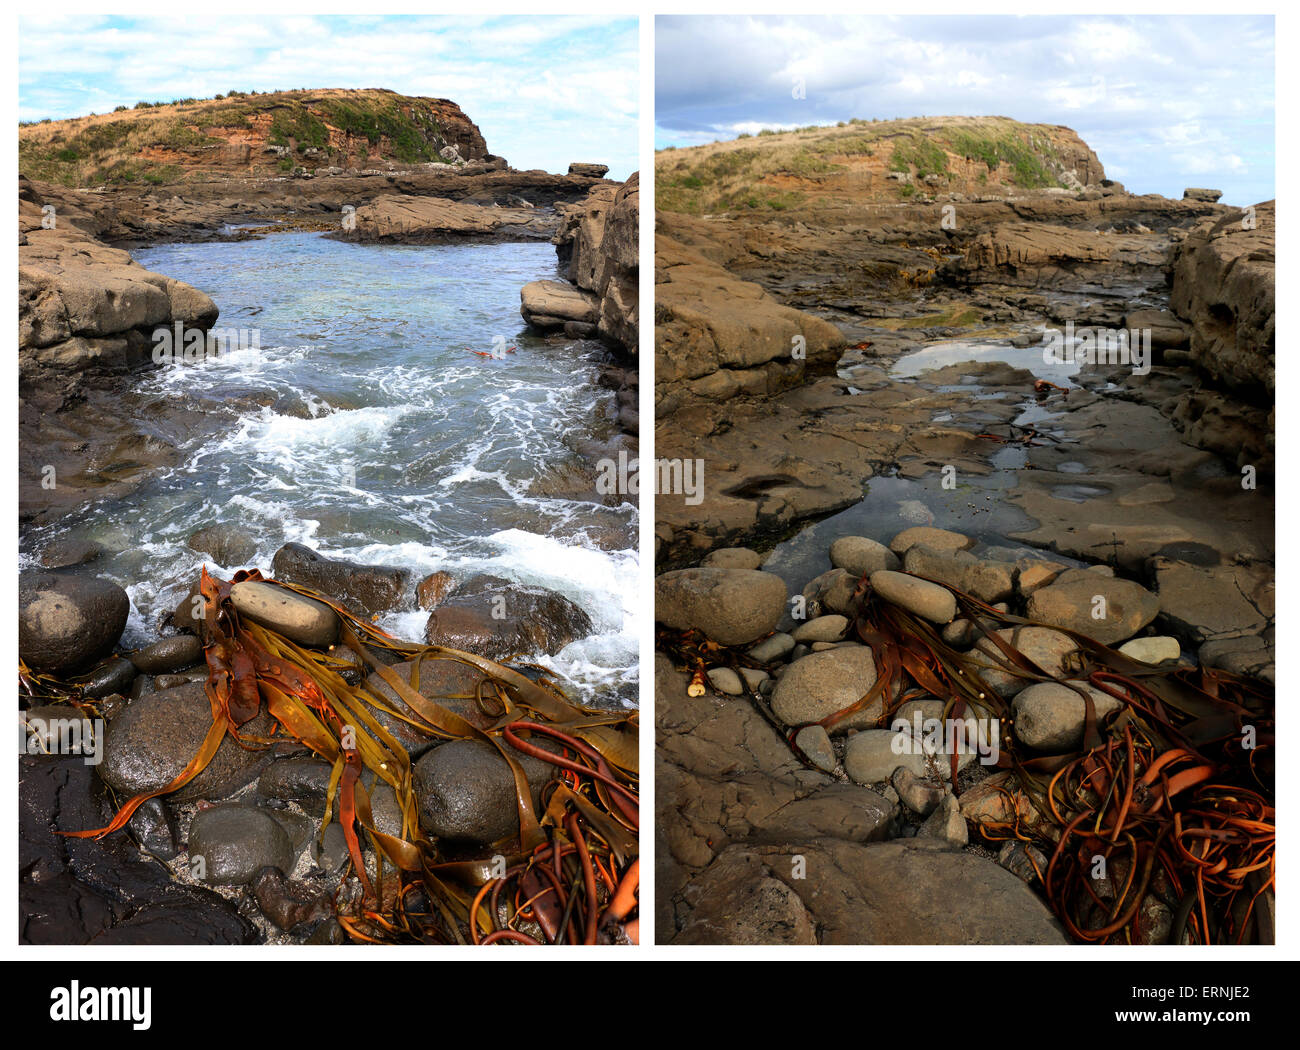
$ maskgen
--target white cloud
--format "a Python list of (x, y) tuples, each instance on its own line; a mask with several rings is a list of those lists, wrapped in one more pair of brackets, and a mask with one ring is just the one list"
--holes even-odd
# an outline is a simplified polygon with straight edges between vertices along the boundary
[(228, 91), (334, 87), (386, 87), (402, 93), (452, 98), (481, 127), (490, 149), (519, 166), (564, 171), (572, 159), (608, 162), (613, 176), (624, 177), (638, 166), (639, 50), (635, 20), (592, 16), (498, 17), (234, 16), (120, 19), (102, 15), (19, 19), (19, 118), (66, 117), (147, 101), (210, 96)]
[[(885, 119), (921, 115), (1005, 115), (1023, 121), (1071, 125), (1097, 152), (1109, 171), (1125, 170), (1137, 191), (1180, 195), (1189, 174), (1220, 179), (1226, 200), (1244, 204), (1273, 195), (1274, 65), (1273, 18), (1253, 16), (783, 16), (758, 17), (662, 16), (656, 21), (656, 143), (679, 144), (733, 137), (737, 129), (832, 123), (853, 117)], [(789, 99), (789, 76), (805, 77), (808, 97), (799, 103)]]

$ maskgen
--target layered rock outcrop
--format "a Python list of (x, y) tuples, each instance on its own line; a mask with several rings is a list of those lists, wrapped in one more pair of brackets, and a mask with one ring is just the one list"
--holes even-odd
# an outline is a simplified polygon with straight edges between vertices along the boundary
[[(544, 329), (563, 327), (568, 335), (579, 337), (598, 336), (635, 355), (639, 332), (639, 174), (634, 172), (624, 184), (597, 185), (581, 203), (556, 207), (562, 218), (553, 240), (557, 248), (561, 270), (569, 285), (551, 281), (532, 282), (521, 291), (521, 313), (531, 325)], [(596, 167), (576, 164), (569, 169)]]
[(128, 253), (103, 244), (77, 220), (95, 222), (86, 211), (62, 217), (58, 204), (47, 200), (38, 187), (20, 177), (19, 194), (19, 375), (28, 383), (49, 372), (121, 371), (146, 359), (153, 345), (151, 334), (158, 327), (208, 330), (218, 317), (217, 307), (207, 295), (183, 282), (151, 272), (136, 264)]
[(1195, 364), (1208, 378), (1254, 403), (1271, 405), (1275, 390), (1275, 201), (1266, 202), (1245, 211), (1234, 211), (1200, 220), (1172, 251), (1170, 304), (1173, 311), (1190, 326), (1190, 351)]
[(345, 217), (342, 230), (338, 235), (341, 239), (369, 243), (384, 242), (414, 244), (431, 244), (473, 240), (529, 240), (550, 238), (559, 221), (553, 212), (536, 210), (531, 205), (512, 207), (486, 207), (435, 197), (404, 195), (385, 195), (357, 209), (353, 215)]
[(995, 284), (1039, 288), (1071, 288), (1099, 284), (1121, 277), (1137, 278), (1163, 262), (1164, 246), (1141, 234), (1128, 235), (1075, 229), (1044, 223), (1012, 223), (978, 237), (966, 249), (963, 258), (948, 268), (945, 275), (960, 285)]
[(757, 284), (739, 279), (700, 252), (676, 239), (671, 219), (659, 221), (656, 239), (656, 416), (662, 418), (697, 400), (723, 401), (740, 394), (770, 395), (800, 382), (808, 368), (832, 366), (846, 342), (836, 325), (778, 302)]

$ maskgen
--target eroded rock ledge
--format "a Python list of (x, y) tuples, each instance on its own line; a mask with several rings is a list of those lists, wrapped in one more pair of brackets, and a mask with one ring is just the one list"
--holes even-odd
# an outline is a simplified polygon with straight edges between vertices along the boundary
[[(521, 313), (529, 324), (544, 331), (559, 329), (572, 338), (600, 337), (630, 354), (636, 355), (639, 332), (639, 174), (634, 172), (623, 185), (596, 185), (582, 202), (557, 206), (559, 225), (552, 240), (557, 248), (561, 273), (567, 281), (532, 281), (521, 290)], [(570, 170), (592, 166), (574, 164)]]

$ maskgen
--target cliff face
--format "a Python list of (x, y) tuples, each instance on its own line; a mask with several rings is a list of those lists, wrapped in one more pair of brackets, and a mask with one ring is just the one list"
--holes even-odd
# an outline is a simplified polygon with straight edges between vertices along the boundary
[(719, 246), (704, 247), (699, 229), (666, 217), (657, 220), (655, 256), (656, 416), (664, 417), (702, 401), (719, 402), (741, 395), (772, 395), (803, 380), (807, 366), (832, 367), (844, 346), (845, 340), (833, 323), (781, 304), (755, 283), (739, 279), (715, 261)]
[(404, 96), (385, 90), (326, 89), (262, 94), (233, 93), (223, 98), (141, 106), (105, 114), (25, 125), (19, 129), (20, 170), (28, 177), (69, 186), (164, 184), (190, 179), (282, 175), (300, 169), (391, 170), (429, 163), (466, 163), (492, 159), (479, 128), (451, 100)]
[(576, 286), (593, 294), (598, 302), (598, 330), (603, 337), (619, 344), (630, 353), (636, 354), (639, 325), (639, 173), (633, 173), (624, 184), (600, 186), (592, 190), (586, 200), (566, 209), (561, 228), (554, 238), (562, 267), (567, 265), (566, 276)]
[(188, 328), (208, 329), (217, 317), (217, 308), (208, 296), (187, 284), (149, 271), (135, 263), (127, 252), (106, 246), (97, 239), (100, 222), (93, 213), (78, 208), (74, 195), (47, 196), (23, 178), (19, 183), (19, 364), (21, 381), (31, 384), (56, 375), (78, 375), (84, 372), (121, 372), (145, 359), (152, 347), (151, 331), (178, 323)]
[(624, 184), (597, 184), (580, 203), (557, 205), (561, 223), (553, 238), (562, 272), (568, 283), (552, 281), (532, 281), (521, 290), (521, 313), (530, 324), (540, 329), (561, 328), (574, 339), (597, 336), (622, 348), (628, 354), (637, 355), (639, 331), (639, 173), (633, 173)]
[(1190, 352), (1198, 368), (1211, 379), (1251, 402), (1271, 406), (1275, 390), (1275, 202), (1268, 201), (1249, 210), (1202, 218), (1171, 254), (1171, 309), (1190, 326)]

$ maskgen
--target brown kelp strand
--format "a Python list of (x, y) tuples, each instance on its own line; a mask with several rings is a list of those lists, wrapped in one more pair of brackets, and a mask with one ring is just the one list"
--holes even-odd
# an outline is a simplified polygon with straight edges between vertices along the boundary
[[(535, 668), (534, 676), (465, 651), (401, 642), (321, 595), (243, 570), (224, 582), (203, 569), (200, 584), (211, 726), (199, 750), (180, 774), (161, 789), (125, 800), (107, 827), (65, 833), (92, 838), (119, 831), (146, 800), (180, 790), (206, 767), (227, 734), (247, 749), (265, 748), (288, 739), (304, 746), (332, 765), (320, 834), (335, 820), (342, 828), (350, 861), (334, 899), (338, 921), (354, 941), (485, 944), (624, 943), (636, 940), (638, 762), (636, 713), (581, 708)], [(420, 829), (417, 785), (408, 752), (375, 713), (439, 740), (477, 740), (492, 746), (513, 772), (519, 835), (494, 845), (481, 856), (447, 855)], [(330, 605), (340, 620), (340, 640), (401, 702), (345, 680), (346, 661), (330, 650), (305, 647), (239, 613), (231, 598), (232, 587), (247, 580), (277, 586)], [(475, 722), (420, 692), (420, 667), (440, 659), (471, 666), (482, 676), (471, 699), (482, 718)], [(382, 783), (392, 788), (401, 814), (399, 835), (380, 831), (371, 812), (371, 792)], [(541, 807), (518, 759), (523, 754), (548, 762), (552, 774), (540, 790)], [(261, 737), (244, 730), (264, 710), (275, 720), (273, 732)], [(409, 677), (389, 666), (392, 659), (409, 663)], [(23, 670), (33, 688), (51, 688)]]
[[(888, 726), (896, 710), (911, 699), (934, 698), (944, 701), (944, 718), (968, 727), (946, 771), (958, 796), (975, 785), (958, 779), (959, 749), (974, 748), (979, 725), (995, 726), (999, 743), (990, 793), (1001, 797), (1000, 816), (970, 819), (982, 841), (994, 844), (1013, 839), (1036, 846), (1049, 861), (1034, 865), (1037, 886), (1069, 934), (1082, 943), (1143, 943), (1155, 922), (1153, 904), (1174, 917), (1168, 940), (1173, 943), (1230, 944), (1257, 942), (1271, 935), (1260, 901), (1275, 886), (1274, 693), (1270, 684), (1212, 668), (1144, 664), (1075, 630), (1006, 613), (942, 582), (918, 576), (952, 593), (959, 613), (988, 644), (964, 652), (945, 642), (936, 626), (875, 592), (865, 576), (856, 583), (845, 637), (871, 648), (877, 679), (860, 699), (816, 723), (830, 731), (852, 716), (879, 709), (876, 726)], [(1030, 684), (1049, 681), (1075, 690), (1084, 702), (1083, 741), (1072, 754), (1038, 754), (1017, 739), (1012, 703), (995, 689), (989, 676), (1000, 671)], [(766, 667), (740, 649), (722, 646), (693, 631), (660, 630), (657, 646), (690, 674), (693, 695), (714, 689), (708, 673), (713, 668), (745, 669)], [(998, 630), (1027, 625), (1068, 635), (1077, 647), (1057, 675), (1045, 671)], [(758, 690), (744, 690), (805, 766), (814, 767), (794, 742), (802, 725), (782, 725)], [(1081, 682), (1119, 702), (1115, 710), (1099, 716), (1093, 694)]]

